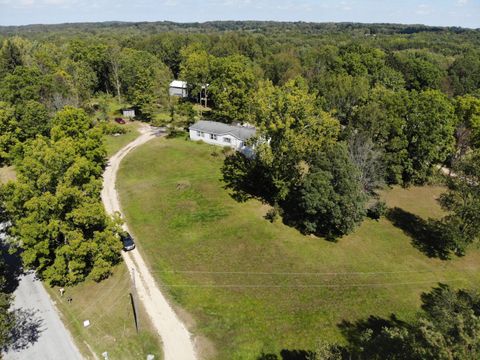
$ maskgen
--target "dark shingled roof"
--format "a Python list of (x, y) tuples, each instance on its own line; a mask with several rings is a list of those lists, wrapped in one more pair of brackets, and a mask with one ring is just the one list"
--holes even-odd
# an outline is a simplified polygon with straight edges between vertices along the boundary
[(220, 135), (224, 135), (228, 134), (233, 136), (240, 140), (244, 141), (255, 135), (255, 128), (235, 125), (230, 125), (222, 123), (211, 121), (200, 120), (194, 124), (188, 129), (198, 131)]

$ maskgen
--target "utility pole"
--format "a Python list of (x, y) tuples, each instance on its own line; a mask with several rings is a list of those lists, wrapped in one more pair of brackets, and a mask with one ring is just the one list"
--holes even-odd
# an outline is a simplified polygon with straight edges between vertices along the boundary
[(138, 335), (139, 327), (139, 316), (137, 304), (138, 300), (135, 281), (135, 268), (132, 268), (132, 286), (130, 294), (131, 301), (134, 315), (135, 326)]

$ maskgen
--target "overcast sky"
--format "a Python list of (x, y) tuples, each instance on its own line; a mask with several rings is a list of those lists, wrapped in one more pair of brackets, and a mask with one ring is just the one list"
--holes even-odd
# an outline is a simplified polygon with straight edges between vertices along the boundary
[(212, 20), (258, 20), (336, 22), (344, 21), (359, 22), (380, 22), (456, 26), (480, 28), (480, 0), (425, 0), (421, 1), (407, 0), (347, 0), (341, 1), (327, 0), (126, 0), (0, 0), (0, 25), (15, 25), (40, 23), (87, 22), (118, 20), (125, 21), (156, 21), (167, 20), (179, 22), (200, 22)]

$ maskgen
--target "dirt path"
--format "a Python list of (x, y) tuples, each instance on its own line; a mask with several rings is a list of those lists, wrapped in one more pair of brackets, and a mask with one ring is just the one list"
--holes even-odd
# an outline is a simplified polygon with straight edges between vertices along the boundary
[[(123, 253), (123, 257), (131, 276), (135, 276), (135, 282), (139, 298), (142, 302), (156, 330), (162, 339), (164, 355), (164, 360), (193, 360), (197, 358), (193, 340), (191, 335), (185, 326), (180, 320), (161, 292), (139, 252), (136, 249), (127, 253)], [(109, 164), (104, 173), (103, 187), (101, 197), (107, 212), (111, 214), (121, 211), (118, 195), (115, 186), (116, 176), (121, 160), (132, 150), (161, 134), (158, 129), (146, 126), (139, 129), (141, 135), (136, 139), (125, 146), (109, 159)], [(123, 228), (128, 231), (126, 223)]]

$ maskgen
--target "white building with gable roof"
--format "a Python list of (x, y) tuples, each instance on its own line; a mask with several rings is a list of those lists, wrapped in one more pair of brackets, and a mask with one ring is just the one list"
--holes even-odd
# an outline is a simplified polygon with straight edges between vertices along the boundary
[(169, 90), (169, 95), (172, 96), (176, 96), (184, 98), (188, 97), (187, 81), (175, 80), (174, 80), (170, 83)]
[(249, 127), (236, 125), (232, 125), (211, 121), (201, 120), (190, 126), (189, 131), (190, 139), (196, 141), (200, 140), (213, 145), (224, 146), (228, 146), (247, 155), (253, 154), (253, 149), (245, 144), (246, 141), (255, 135), (256, 131), (254, 127)]

